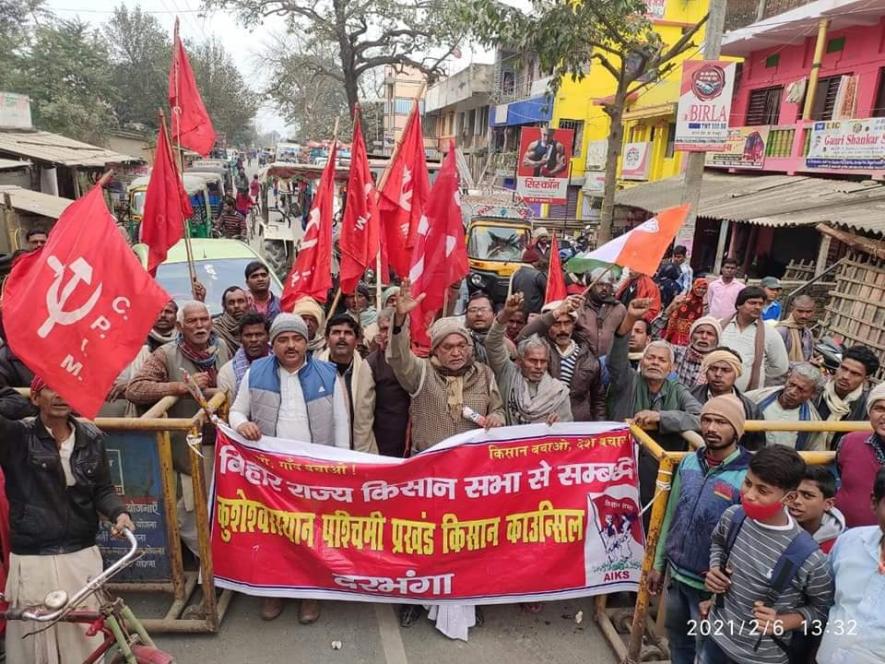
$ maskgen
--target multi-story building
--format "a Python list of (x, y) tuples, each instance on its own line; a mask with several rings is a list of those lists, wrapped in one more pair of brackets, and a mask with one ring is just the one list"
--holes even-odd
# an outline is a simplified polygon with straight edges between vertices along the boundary
[(452, 139), (465, 156), (468, 166), (475, 179), (479, 177), (486, 162), (488, 147), (488, 135), (489, 103), (494, 77), (494, 66), (490, 64), (470, 64), (468, 67), (428, 87), (424, 101), (424, 134), (436, 139), (436, 149), (445, 154)]
[(384, 88), (385, 86), (384, 131), (382, 152), (386, 155), (391, 155), (404, 129), (415, 99), (418, 98), (419, 111), (423, 113), (426, 76), (419, 71), (408, 67), (387, 65), (385, 69)]

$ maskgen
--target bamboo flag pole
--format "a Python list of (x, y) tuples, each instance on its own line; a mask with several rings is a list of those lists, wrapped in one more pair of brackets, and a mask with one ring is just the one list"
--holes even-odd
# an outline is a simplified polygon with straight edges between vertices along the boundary
[[(336, 118), (333, 131), (333, 137), (330, 152), (330, 156), (334, 156), (333, 163), (330, 165), (333, 170), (333, 189), (334, 187), (334, 177), (335, 163), (337, 160), (337, 145), (339, 128), (340, 116)], [(339, 284), (336, 290), (336, 293), (333, 299), (332, 305), (328, 312), (328, 317), (333, 316), (336, 309), (341, 298), (342, 294), (340, 283), (340, 265), (339, 267)], [(334, 208), (334, 201), (333, 203), (333, 210)], [(335, 249), (329, 248), (333, 251)]]
[[(188, 268), (191, 281), (192, 296), (197, 300), (197, 277), (190, 235), (190, 219), (185, 219), (184, 238)], [(179, 176), (184, 187), (183, 176), (184, 172), (183, 161), (183, 152), (180, 142), (180, 107), (171, 108), (173, 133), (176, 144), (177, 160), (173, 159), (173, 163), (177, 166)], [(179, 20), (176, 16), (174, 27), (173, 56), (172, 60), (176, 94), (176, 102), (180, 102), (180, 64), (177, 57), (177, 53), (180, 39), (179, 32)], [(165, 121), (163, 118), (163, 131), (166, 131)], [(178, 122), (178, 131), (175, 131), (176, 121)], [(209, 209), (207, 201), (207, 215)], [(168, 139), (167, 144), (171, 145)]]

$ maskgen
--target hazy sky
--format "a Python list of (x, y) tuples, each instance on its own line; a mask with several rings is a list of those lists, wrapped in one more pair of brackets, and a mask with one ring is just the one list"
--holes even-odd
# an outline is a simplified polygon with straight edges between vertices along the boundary
[[(142, 11), (154, 14), (171, 36), (176, 14), (180, 19), (180, 31), (183, 38), (197, 40), (212, 33), (221, 40), (232, 54), (238, 67), (246, 80), (255, 88), (259, 87), (262, 76), (261, 68), (257, 56), (266, 40), (268, 28), (259, 26), (252, 32), (248, 32), (236, 22), (232, 15), (225, 12), (215, 12), (204, 15), (200, 10), (200, 0), (102, 0), (46, 0), (47, 7), (62, 18), (79, 18), (97, 25), (106, 21), (112, 13), (112, 8), (123, 2), (130, 8), (141, 7)], [(451, 74), (465, 67), (471, 62), (493, 62), (493, 53), (481, 48), (462, 47), (462, 58), (449, 62), (447, 68)], [(274, 108), (269, 105), (260, 109), (257, 118), (260, 131), (276, 130), (284, 132), (286, 124)], [(509, 0), (513, 4), (522, 4), (517, 0)]]

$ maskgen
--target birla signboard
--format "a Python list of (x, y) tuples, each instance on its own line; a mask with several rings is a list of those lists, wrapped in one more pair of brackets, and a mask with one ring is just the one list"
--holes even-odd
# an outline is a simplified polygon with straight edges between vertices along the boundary
[(685, 61), (683, 65), (683, 75), (678, 106), (675, 139), (675, 148), (684, 151), (721, 151), (725, 149), (728, 139), (729, 121), (736, 67), (735, 62), (719, 61)]
[(567, 201), (570, 165), (574, 135), (574, 130), (533, 127), (524, 127), (521, 131), (519, 158), (517, 164), (517, 192), (521, 194), (527, 202), (535, 202), (561, 204)]

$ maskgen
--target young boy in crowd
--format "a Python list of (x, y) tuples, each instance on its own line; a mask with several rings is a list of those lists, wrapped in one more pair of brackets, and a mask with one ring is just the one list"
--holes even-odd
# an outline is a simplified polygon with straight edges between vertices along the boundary
[(704, 575), (708, 569), (711, 536), (725, 509), (740, 502), (740, 490), (749, 464), (750, 454), (737, 443), (743, 434), (745, 418), (743, 404), (733, 395), (722, 395), (711, 399), (704, 404), (700, 417), (700, 427), (705, 446), (690, 454), (681, 462), (675, 475), (649, 582), (650, 591), (656, 595), (661, 590), (667, 567), (671, 573), (666, 605), (666, 627), (672, 664), (694, 664), (697, 647), (697, 626), (699, 619), (699, 603), (710, 595), (704, 589)]
[(809, 625), (819, 624), (825, 619), (833, 598), (833, 583), (827, 559), (808, 533), (800, 527), (786, 509), (805, 474), (806, 464), (795, 450), (780, 445), (760, 450), (752, 457), (741, 491), (741, 505), (726, 510), (712, 535), (710, 570), (706, 576), (706, 589), (715, 595), (700, 608), (708, 622), (699, 626), (699, 631), (706, 636), (701, 647), (700, 664), (788, 664), (792, 632), (804, 633)]
[(829, 554), (838, 537), (845, 529), (845, 518), (835, 506), (836, 481), (832, 473), (825, 466), (808, 466), (802, 481), (788, 506), (789, 513), (815, 540), (825, 554)]
[(823, 638), (815, 660), (820, 664), (881, 664), (885, 659), (885, 613), (882, 609), (882, 600), (885, 595), (885, 551), (882, 546), (885, 541), (885, 469), (880, 469), (875, 479), (872, 495), (872, 508), (878, 525), (850, 528), (839, 538), (830, 555), (836, 585), (835, 602), (830, 611), (826, 625), (818, 624), (813, 626), (812, 633), (822, 634)]

